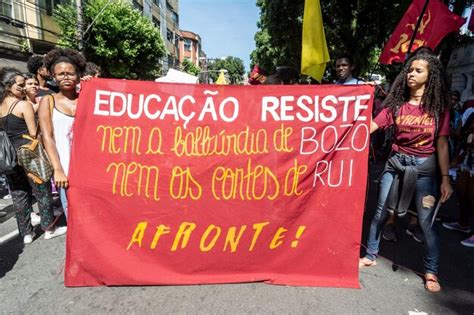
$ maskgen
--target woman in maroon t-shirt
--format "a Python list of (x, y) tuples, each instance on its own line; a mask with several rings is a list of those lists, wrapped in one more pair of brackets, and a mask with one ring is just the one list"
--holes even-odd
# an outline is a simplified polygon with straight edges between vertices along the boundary
[[(385, 128), (395, 125), (395, 129), (392, 153), (381, 176), (377, 206), (369, 231), (366, 256), (360, 259), (359, 267), (375, 266), (378, 252), (382, 227), (390, 212), (404, 215), (412, 197), (416, 204), (419, 222), (425, 236), (425, 255), (424, 259), (425, 275), (425, 289), (431, 292), (437, 292), (441, 290), (437, 277), (439, 261), (439, 241), (437, 232), (431, 224), (436, 205), (436, 171), (438, 163), (442, 178), (439, 201), (443, 203), (449, 198), (452, 192), (448, 174), (449, 164), (447, 137), (449, 133), (448, 91), (446, 86), (440, 61), (433, 55), (420, 54), (410, 59), (395, 81), (389, 94), (384, 102), (384, 108), (371, 123), (371, 133), (380, 128)], [(397, 189), (401, 183), (401, 189)]]

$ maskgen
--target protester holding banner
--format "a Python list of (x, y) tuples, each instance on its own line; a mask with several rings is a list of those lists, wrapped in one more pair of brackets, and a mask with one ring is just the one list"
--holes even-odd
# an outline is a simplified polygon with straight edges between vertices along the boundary
[(336, 61), (336, 71), (337, 79), (336, 84), (340, 85), (359, 84), (363, 84), (363, 81), (353, 76), (353, 72), (355, 68), (354, 64), (353, 59), (350, 55), (341, 55)]
[(83, 76), (88, 76), (92, 77), (97, 78), (101, 76), (102, 72), (101, 67), (96, 64), (92, 62), (87, 62), (86, 65), (85, 72), (84, 70)]
[(39, 115), (40, 125), (42, 130), (44, 145), (54, 169), (54, 183), (58, 187), (61, 201), (65, 215), (67, 216), (67, 205), (66, 190), (68, 187), (68, 173), (71, 148), (72, 134), (72, 127), (74, 120), (78, 95), (77, 86), (80, 82), (80, 78), (86, 66), (86, 60), (80, 53), (74, 50), (57, 48), (49, 52), (44, 59), (44, 65), (52, 74), (60, 89), (59, 93), (43, 98), (40, 103)]
[[(41, 226), (45, 233), (45, 239), (49, 239), (66, 233), (65, 227), (55, 228), (53, 224), (54, 215), (52, 202), (51, 187), (49, 182), (42, 184), (36, 184), (26, 175), (22, 167), (17, 165), (12, 173), (7, 174), (7, 178), (11, 191), (14, 209), (15, 209), (18, 228), (25, 244), (29, 244), (33, 241), (34, 233), (31, 223), (30, 216), (32, 212), (32, 193), (33, 191), (38, 202), (38, 206), (41, 219)], [(18, 70), (11, 68), (5, 68), (0, 71), (0, 92), (1, 112), (0, 123), (6, 131), (11, 142), (16, 149), (29, 141), (21, 136), (28, 134), (33, 137), (36, 135), (36, 122), (33, 107), (29, 102), (23, 101), (24, 97), (25, 79)]]
[(431, 224), (437, 203), (436, 190), (437, 164), (439, 164), (442, 179), (440, 189), (441, 195), (438, 202), (444, 202), (453, 194), (448, 173), (449, 165), (449, 158), (447, 137), (449, 136), (449, 96), (443, 75), (442, 64), (435, 56), (420, 54), (411, 58), (396, 79), (384, 103), (385, 107), (371, 124), (371, 131), (395, 125), (395, 131), (391, 157), (387, 162), (380, 181), (379, 193), (376, 211), (371, 223), (367, 244), (367, 252), (365, 257), (360, 259), (359, 267), (375, 266), (379, 247), (382, 226), (392, 211), (401, 216), (405, 215), (413, 195), (417, 207), (419, 222), (425, 236), (425, 255), (424, 259), (425, 277), (425, 289), (430, 292), (439, 292), (441, 288), (437, 277), (439, 262), (439, 241), (437, 232)]

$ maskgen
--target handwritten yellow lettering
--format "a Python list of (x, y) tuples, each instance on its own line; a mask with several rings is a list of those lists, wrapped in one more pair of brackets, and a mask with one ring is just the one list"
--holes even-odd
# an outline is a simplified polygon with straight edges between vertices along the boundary
[[(211, 250), (215, 245), (221, 233), (221, 228), (214, 225), (209, 225), (208, 227), (203, 234), (201, 238), (200, 245), (200, 250), (203, 252), (207, 252)], [(208, 245), (206, 245), (206, 241), (209, 236), (214, 230), (214, 236), (211, 240)]]
[[(127, 197), (133, 197), (134, 193), (141, 196), (143, 192), (146, 198), (152, 199), (156, 201), (160, 200), (158, 193), (159, 168), (155, 166), (148, 166), (133, 162), (126, 164), (124, 162), (116, 163), (114, 162), (109, 164), (106, 170), (107, 173), (112, 170), (114, 174), (112, 185), (112, 193), (117, 195), (117, 186), (120, 187), (120, 196)], [(132, 178), (132, 182), (137, 184), (136, 190), (133, 192), (129, 192), (129, 179)], [(152, 190), (153, 195), (149, 194)]]
[(295, 237), (296, 239), (291, 242), (291, 246), (292, 248), (296, 248), (298, 246), (299, 242), (300, 239), (306, 228), (306, 226), (300, 226), (297, 231)]
[(266, 198), (273, 201), (278, 196), (280, 189), (280, 185), (277, 177), (271, 169), (262, 165), (252, 166), (252, 159), (248, 159), (246, 169), (240, 168), (228, 168), (220, 166), (215, 169), (213, 173), (211, 185), (212, 194), (216, 200), (229, 200), (233, 199), (248, 200), (260, 200)]
[[(148, 148), (146, 152), (146, 154), (158, 154), (162, 155), (164, 153), (161, 151), (162, 141), (162, 136), (161, 129), (159, 128), (155, 127), (150, 131), (148, 139)], [(153, 148), (153, 146), (154, 145), (157, 147)]]
[(232, 253), (236, 251), (241, 238), (243, 234), (247, 227), (246, 225), (241, 226), (241, 227), (237, 236), (236, 235), (235, 236), (237, 227), (230, 227), (228, 230), (223, 251), (227, 251), (229, 245)]
[[(126, 126), (114, 128), (110, 126), (99, 125), (96, 129), (97, 132), (102, 131), (102, 135), (101, 150), (102, 152), (106, 151), (106, 143), (108, 143), (108, 148), (107, 152), (112, 154), (127, 153), (129, 152), (134, 154), (141, 155), (140, 148), (140, 144), (142, 133), (141, 128), (135, 126), (133, 127)], [(120, 140), (123, 140), (123, 142), (120, 146)]]
[(288, 230), (282, 227), (280, 227), (275, 234), (269, 246), (270, 249), (274, 249), (278, 247), (283, 243), (282, 239), (285, 237), (284, 232), (285, 234)]
[(136, 227), (132, 237), (127, 248), (127, 252), (129, 250), (131, 246), (136, 242), (141, 249), (142, 243), (142, 242), (146, 228), (147, 228), (148, 222), (144, 221), (143, 222), (139, 222)]
[(180, 249), (185, 249), (189, 241), (191, 233), (195, 230), (196, 226), (196, 224), (195, 223), (183, 222), (180, 226), (176, 235), (172, 246), (171, 251), (176, 251), (180, 243), (181, 243)]
[(201, 198), (202, 194), (202, 187), (192, 175), (189, 166), (185, 169), (177, 166), (172, 169), (172, 171), (169, 188), (170, 196), (175, 199), (185, 199), (189, 197), (193, 200), (197, 200)]
[(260, 223), (257, 223), (253, 224), (253, 229), (255, 230), (250, 247), (249, 246), (249, 251), (253, 251), (254, 248), (259, 236), (260, 236), (261, 233), (265, 226), (269, 225), (269, 222), (264, 222)]
[(207, 156), (227, 156), (231, 154), (238, 155), (248, 155), (268, 153), (268, 137), (266, 129), (260, 129), (255, 132), (251, 131), (249, 125), (242, 131), (235, 134), (230, 134), (225, 130), (221, 130), (216, 134), (212, 134), (210, 127), (197, 127), (194, 131), (190, 131), (185, 133), (180, 126), (175, 129), (173, 148), (170, 150), (178, 156), (196, 157)]
[(150, 247), (151, 249), (155, 249), (161, 236), (166, 234), (170, 234), (170, 230), (169, 226), (161, 225), (159, 225), (156, 231), (152, 242)]
[[(300, 176), (306, 172), (308, 168), (306, 165), (298, 166), (298, 163), (296, 159), (294, 161), (294, 166), (287, 171), (285, 179), (284, 192), (284, 196), (289, 196), (293, 195), (300, 196), (303, 192), (302, 190), (298, 190), (299, 178)], [(290, 182), (290, 178), (292, 178), (291, 184)]]
[(288, 153), (293, 151), (293, 148), (289, 148), (288, 145), (288, 141), (289, 137), (293, 134), (293, 130), (290, 126), (285, 128), (284, 124), (281, 124), (280, 128), (275, 131), (273, 135), (273, 143), (274, 147), (277, 152), (281, 152)]

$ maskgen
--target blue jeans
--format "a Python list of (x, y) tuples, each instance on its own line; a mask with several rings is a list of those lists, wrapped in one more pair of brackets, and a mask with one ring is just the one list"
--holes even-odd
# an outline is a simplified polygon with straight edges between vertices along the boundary
[[(423, 199), (427, 196), (435, 196), (436, 188), (436, 180), (434, 176), (419, 176), (416, 182), (415, 194), (414, 196), (418, 214), (419, 223), (423, 231), (425, 238), (425, 246), (424, 267), (426, 273), (430, 273), (437, 274), (439, 263), (439, 237), (434, 225), (432, 228), (431, 223), (436, 204), (427, 200), (423, 206)], [(393, 172), (384, 172), (380, 180), (379, 190), (376, 210), (371, 223), (367, 243), (367, 249), (366, 258), (374, 261), (378, 253), (382, 227), (389, 216), (386, 206), (387, 199), (395, 173)], [(404, 166), (416, 166), (421, 164), (428, 158), (396, 153), (395, 155)]]
[(59, 188), (59, 194), (62, 206), (66, 219), (67, 219), (68, 202), (67, 200), (66, 189), (62, 188)]

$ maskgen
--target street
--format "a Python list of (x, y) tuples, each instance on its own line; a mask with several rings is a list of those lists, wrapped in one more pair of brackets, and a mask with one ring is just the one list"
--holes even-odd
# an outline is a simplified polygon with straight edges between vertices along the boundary
[[(419, 313), (474, 314), (474, 249), (461, 246), (459, 242), (466, 237), (459, 233), (449, 232), (442, 228), (440, 222), (436, 222), (440, 229), (442, 246), (441, 252), (440, 280), (443, 292), (433, 295), (425, 291), (421, 277), (411, 270), (422, 272), (423, 246), (405, 234), (406, 218), (397, 226), (399, 239), (396, 243), (382, 242), (381, 255), (389, 259), (379, 259), (377, 266), (360, 270), (361, 289), (346, 289), (278, 286), (258, 283), (219, 285), (169, 286), (66, 288), (63, 282), (63, 270), (65, 255), (65, 236), (46, 241), (41, 234), (31, 245), (24, 245), (20, 236), (0, 245), (0, 297), (3, 314), (58, 313), (90, 314), (105, 313), (278, 313), (362, 313), (415, 314)], [(371, 168), (370, 191), (364, 221), (363, 244), (374, 206), (378, 173), (381, 169), (380, 163)], [(457, 217), (456, 200), (454, 196), (441, 208), (440, 215), (443, 220)], [(15, 221), (13, 217), (0, 224), (2, 236), (8, 233), (8, 228), (15, 228)], [(2, 201), (2, 207), (8, 206), (10, 202)], [(398, 267), (391, 262), (406, 267)]]

